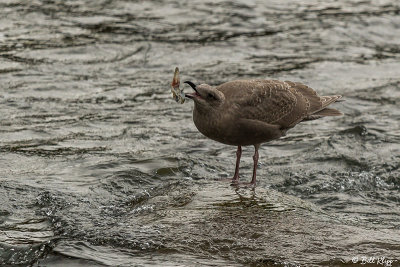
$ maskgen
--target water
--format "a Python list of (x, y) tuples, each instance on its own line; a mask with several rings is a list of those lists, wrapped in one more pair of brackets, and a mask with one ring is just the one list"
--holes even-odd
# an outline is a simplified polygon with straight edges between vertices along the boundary
[[(395, 1), (349, 1), (204, 1), (200, 3), (180, 1), (9, 1), (0, 2), (0, 265), (67, 266), (244, 266), (360, 266), (365, 258), (376, 257), (371, 266), (400, 265), (400, 89), (400, 5)], [(236, 190), (216, 178), (233, 176), (236, 148), (210, 141), (198, 132), (192, 122), (192, 102), (177, 105), (171, 98), (169, 85), (176, 65), (181, 69), (181, 79), (216, 84), (240, 78), (269, 78), (304, 82), (322, 94), (342, 94), (347, 101), (335, 105), (345, 116), (301, 123), (283, 138), (261, 146), (257, 189), (253, 192), (246, 189)], [(253, 147), (246, 147), (242, 158), (241, 179), (251, 180)]]

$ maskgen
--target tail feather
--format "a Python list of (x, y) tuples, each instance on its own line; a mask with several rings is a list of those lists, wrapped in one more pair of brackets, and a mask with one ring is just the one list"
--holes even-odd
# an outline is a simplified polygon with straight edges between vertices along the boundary
[(331, 108), (326, 108), (322, 110), (315, 113), (311, 114), (303, 119), (302, 121), (316, 120), (317, 119), (328, 116), (341, 116), (344, 114), (338, 110)]
[(333, 95), (329, 96), (321, 96), (320, 99), (321, 100), (322, 108), (324, 108), (331, 104), (332, 103), (337, 101), (341, 99), (342, 96), (340, 95)]
[[(341, 101), (342, 95), (319, 96), (316, 91), (309, 87), (301, 83), (296, 82), (284, 81), (290, 85), (293, 90), (297, 93), (299, 92), (306, 100), (307, 104), (307, 114), (302, 120), (302, 121), (318, 119), (327, 116), (339, 116), (344, 115), (339, 111), (332, 108), (327, 108), (330, 104)], [(299, 122), (297, 121), (289, 127), (294, 127), (292, 126)]]
[(322, 110), (312, 114), (312, 115), (321, 116), (342, 116), (343, 114), (343, 113), (336, 109), (330, 108), (326, 108)]
[(327, 116), (341, 116), (344, 114), (343, 113), (336, 109), (326, 107), (329, 105), (333, 103), (338, 101), (342, 101), (341, 98), (343, 96), (337, 95), (333, 95), (335, 96), (324, 96), (320, 97), (322, 104), (322, 109), (319, 110), (310, 114), (302, 120), (305, 121), (314, 120)]

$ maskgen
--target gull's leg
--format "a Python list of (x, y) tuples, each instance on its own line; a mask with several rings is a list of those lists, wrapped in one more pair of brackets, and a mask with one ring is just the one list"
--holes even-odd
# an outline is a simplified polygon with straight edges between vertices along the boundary
[(252, 179), (250, 183), (250, 184), (255, 186), (256, 182), (256, 172), (259, 156), (258, 150), (260, 145), (261, 144), (256, 144), (255, 146), (254, 144), (255, 150), (255, 152), (253, 156), (254, 165), (253, 166), (253, 174)]
[(232, 183), (238, 183), (239, 177), (239, 167), (240, 161), (242, 150), (240, 145), (239, 144), (236, 154), (236, 158), (237, 156), (236, 162), (235, 173), (232, 179)]

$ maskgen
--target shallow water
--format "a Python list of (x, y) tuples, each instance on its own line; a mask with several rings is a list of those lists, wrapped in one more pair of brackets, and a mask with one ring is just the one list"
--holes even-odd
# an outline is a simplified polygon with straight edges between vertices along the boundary
[[(394, 1), (247, 1), (204, 1), (200, 3), (180, 1), (10, 1), (0, 2), (0, 265), (68, 266), (194, 266), (339, 266), (360, 266), (365, 258), (376, 257), (371, 266), (400, 266), (400, 15), (400, 4)], [(198, 132), (192, 122), (192, 103), (176, 104), (171, 98), (169, 86), (175, 66), (180, 66), (182, 80), (215, 85), (238, 78), (269, 78), (304, 82), (322, 94), (342, 94), (347, 101), (335, 104), (346, 116), (301, 123), (286, 136), (261, 147), (257, 189), (253, 192), (246, 189), (237, 190), (216, 179), (233, 175), (236, 148), (210, 141)], [(246, 147), (242, 158), (241, 179), (250, 180), (253, 148)]]

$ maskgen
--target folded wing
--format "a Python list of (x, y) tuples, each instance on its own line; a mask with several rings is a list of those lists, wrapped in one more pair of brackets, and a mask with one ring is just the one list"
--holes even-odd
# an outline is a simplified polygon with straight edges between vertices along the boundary
[(341, 95), (325, 96), (320, 96), (312, 89), (304, 84), (287, 81), (267, 80), (240, 80), (226, 83), (224, 83), (216, 88), (224, 93), (226, 100), (230, 102), (239, 118), (257, 120), (270, 124), (278, 125), (284, 129), (290, 128), (302, 121), (317, 119), (326, 116), (339, 116), (343, 114), (340, 111), (326, 107), (340, 99)]

